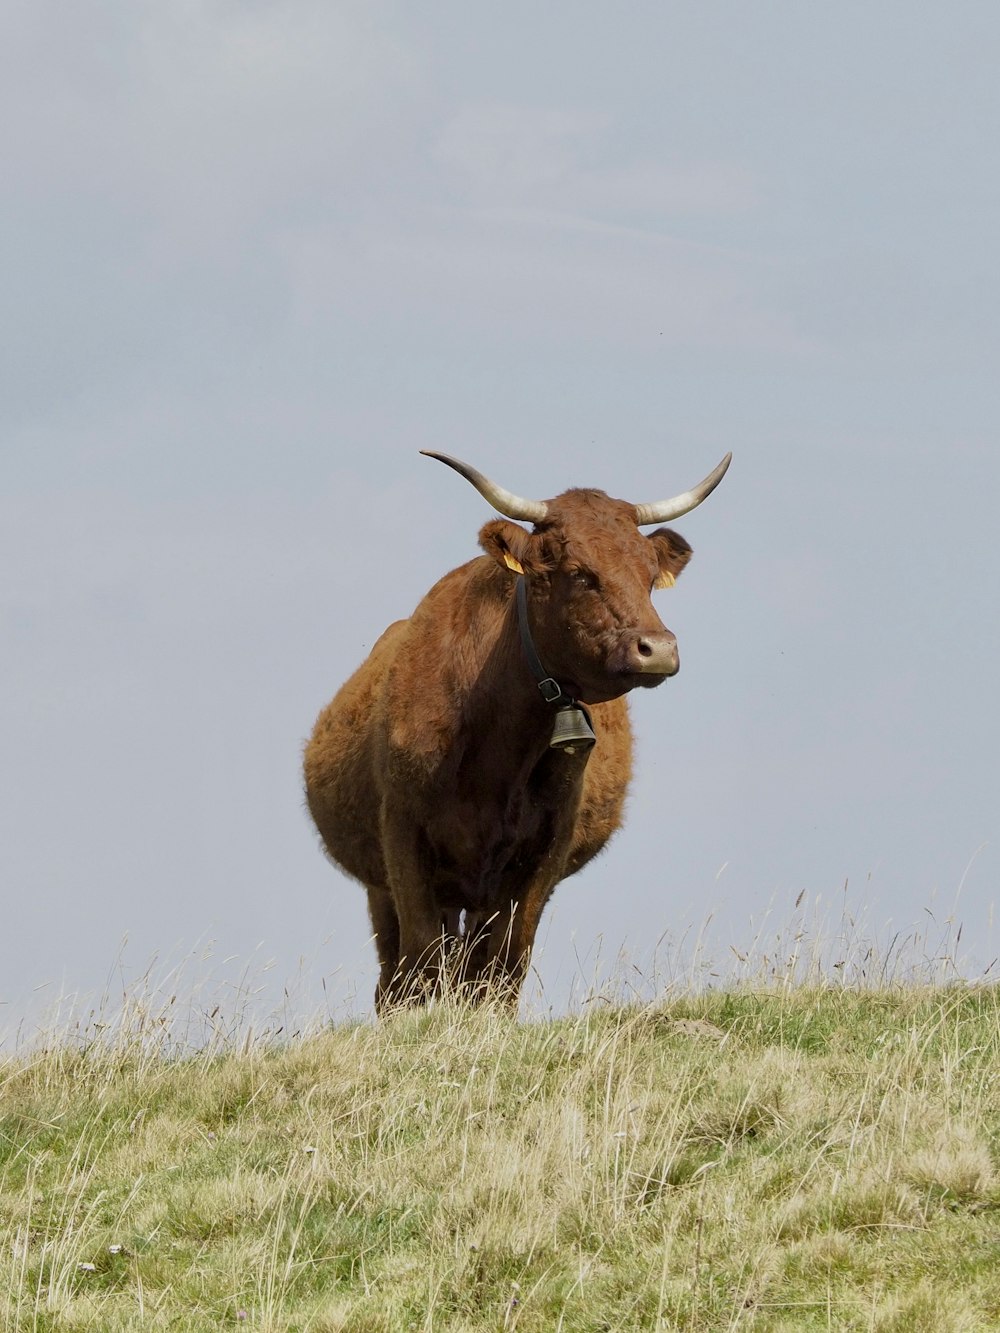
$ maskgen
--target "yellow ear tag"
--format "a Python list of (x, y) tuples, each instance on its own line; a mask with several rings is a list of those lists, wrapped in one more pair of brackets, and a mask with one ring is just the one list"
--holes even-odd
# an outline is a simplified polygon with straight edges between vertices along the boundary
[(503, 557), (506, 567), (516, 573), (523, 575), (524, 571), (520, 563), (509, 552), (505, 551)]
[(673, 587), (676, 582), (676, 577), (668, 571), (664, 571), (659, 574), (653, 585), (654, 589), (665, 589)]

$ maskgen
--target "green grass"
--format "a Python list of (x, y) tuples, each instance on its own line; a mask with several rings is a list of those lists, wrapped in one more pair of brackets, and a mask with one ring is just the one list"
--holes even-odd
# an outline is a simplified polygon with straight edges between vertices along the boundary
[(632, 1007), (592, 1004), (580, 1016), (534, 1023), (446, 1004), (377, 1024), (344, 1024), (280, 1044), (228, 1038), (192, 1054), (177, 1050), (164, 1021), (136, 1009), (111, 1028), (60, 1038), (0, 1066), (0, 1325), (6, 1330), (309, 1330), (313, 1333), (394, 1333), (398, 1330), (810, 1330), (952, 1331), (1000, 1328), (1000, 1005), (992, 986), (958, 984), (854, 989), (800, 984), (748, 985)]

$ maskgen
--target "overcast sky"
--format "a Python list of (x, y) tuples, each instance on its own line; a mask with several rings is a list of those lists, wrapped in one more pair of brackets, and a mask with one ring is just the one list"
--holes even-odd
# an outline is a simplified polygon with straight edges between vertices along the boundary
[(471, 556), (490, 509), (466, 483), (417, 451), (428, 447), (462, 457), (514, 490), (545, 499), (574, 484), (645, 502), (689, 487), (732, 449), (731, 473), (705, 506), (676, 524), (696, 550), (682, 581), (656, 603), (681, 644), (681, 675), (634, 703), (639, 765), (625, 829), (597, 863), (558, 890), (541, 929), (536, 1004), (561, 1008), (578, 977), (624, 950), (642, 964), (659, 936), (676, 958), (702, 930), (719, 965), (793, 921), (796, 898), (837, 932), (843, 906), (880, 940), (964, 922), (960, 952), (971, 974), (991, 962), (1000, 848), (997, 703), (1000, 381), (1000, 11), (994, 3), (684, 4), (359, 3), (301, 0), (66, 5), (27, 0), (8, 5), (0, 48), (1, 284), (0, 882), (4, 892), (0, 1025), (9, 1028), (62, 990), (89, 995), (172, 959), (223, 988), (260, 975), (262, 1005), (287, 986), (368, 1011), (375, 972), (363, 892), (324, 861), (303, 809), (299, 755), (316, 714), (390, 620), (407, 614), (438, 576)]

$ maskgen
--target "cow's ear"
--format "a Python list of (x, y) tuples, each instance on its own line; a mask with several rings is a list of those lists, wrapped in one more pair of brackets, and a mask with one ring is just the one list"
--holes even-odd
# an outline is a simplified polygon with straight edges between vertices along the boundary
[(531, 534), (517, 524), (506, 520), (495, 520), (485, 525), (480, 531), (479, 540), (484, 551), (500, 564), (517, 573), (540, 573), (544, 567), (539, 539), (535, 534)]
[(679, 534), (669, 529), (659, 529), (649, 536), (656, 552), (659, 572), (653, 586), (658, 589), (672, 587), (690, 559), (693, 551), (686, 540)]

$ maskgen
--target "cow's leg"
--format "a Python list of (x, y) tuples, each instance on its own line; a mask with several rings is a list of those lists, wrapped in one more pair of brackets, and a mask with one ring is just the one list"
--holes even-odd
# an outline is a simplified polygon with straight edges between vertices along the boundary
[(436, 904), (418, 855), (418, 840), (415, 834), (404, 833), (398, 826), (383, 834), (392, 902), (398, 923), (398, 965), (387, 994), (386, 1004), (420, 1003), (439, 989), (447, 937), (446, 917)]
[(367, 890), (370, 917), (380, 965), (380, 973), (375, 994), (376, 1011), (381, 1012), (392, 1003), (393, 986), (398, 976), (400, 963), (399, 922), (391, 896), (385, 888), (368, 886)]
[(446, 967), (449, 941), (443, 929), (440, 917), (420, 920), (411, 910), (400, 923), (400, 959), (392, 996), (394, 1003), (423, 1003), (439, 992)]
[(456, 965), (454, 969), (454, 979), (459, 995), (464, 999), (475, 1003), (483, 998), (484, 984), (483, 977), (488, 955), (491, 918), (482, 913), (468, 910), (465, 915), (464, 932), (455, 953)]
[(505, 910), (498, 912), (491, 926), (479, 976), (479, 994), (491, 994), (516, 1009), (520, 993), (530, 962), (531, 953), (543, 909), (552, 893), (553, 885), (535, 883), (525, 891), (523, 901), (507, 903)]

